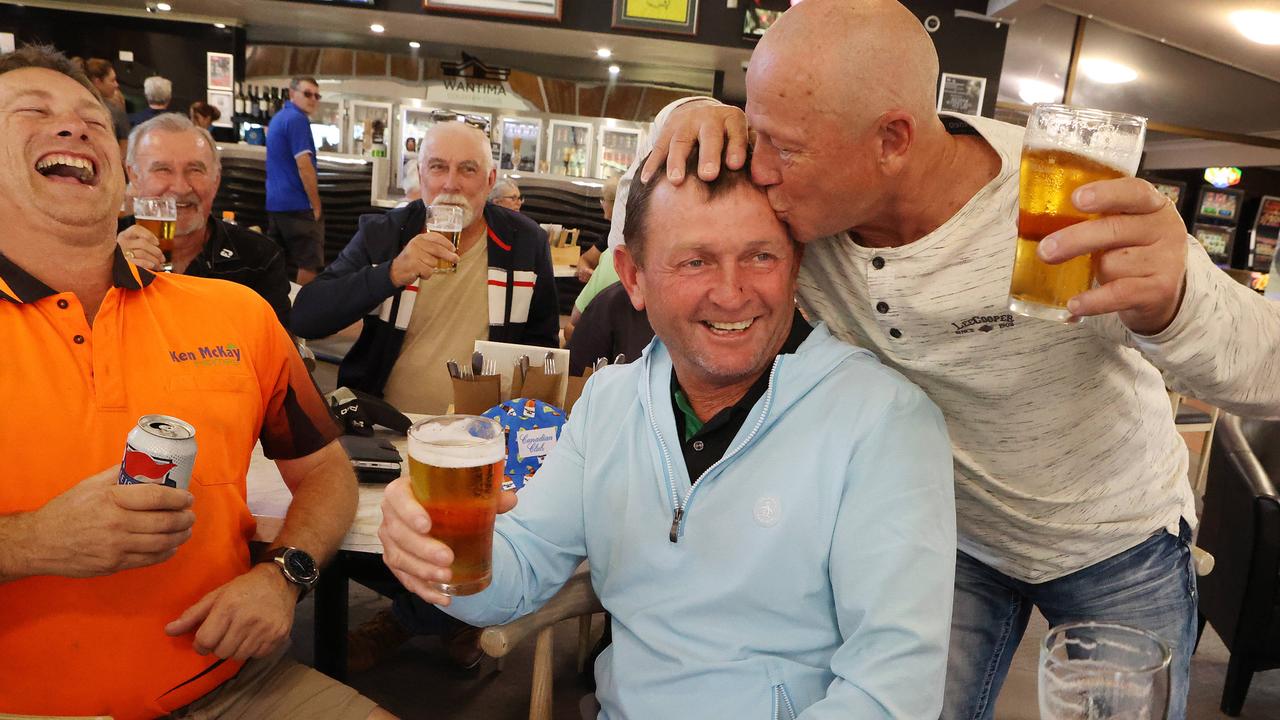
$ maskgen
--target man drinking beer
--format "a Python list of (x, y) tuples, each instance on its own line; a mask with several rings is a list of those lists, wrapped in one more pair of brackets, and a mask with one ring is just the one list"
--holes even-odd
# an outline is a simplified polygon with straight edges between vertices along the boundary
[(920, 390), (867, 354), (834, 339), (824, 325), (810, 327), (793, 308), (800, 250), (742, 171), (676, 187), (660, 177), (633, 191), (627, 206), (626, 245), (614, 252), (620, 277), (637, 309), (645, 309), (658, 337), (637, 362), (610, 367), (593, 376), (554, 449), (512, 512), (497, 518), (490, 585), (476, 595), (447, 597), (455, 553), (447, 544), (457, 518), (426, 511), (403, 478), (387, 487), (381, 531), (386, 563), (409, 589), (472, 624), (501, 624), (537, 609), (559, 589), (585, 557), (591, 562), (592, 586), (612, 618), (612, 645), (595, 664), (602, 718), (747, 718), (751, 717), (936, 718), (941, 702), (955, 548), (949, 450), (941, 416)]
[(1064, 324), (1014, 316), (1006, 309), (1016, 244), (1021, 128), (992, 120), (935, 112), (939, 59), (919, 19), (893, 0), (807, 0), (788, 10), (755, 49), (747, 77), (747, 113), (703, 99), (680, 106), (658, 130), (647, 172), (665, 159), (668, 177), (681, 181), (686, 157), (699, 156), (697, 175), (713, 179), (722, 165), (738, 169), (746, 160), (747, 121), (757, 134), (750, 170), (780, 219), (807, 245), (797, 291), (802, 305), (840, 338), (874, 350), (883, 361), (919, 384), (943, 410), (953, 444), (960, 545), (944, 719), (992, 718), (997, 694), (1034, 606), (1054, 625), (1077, 620), (1115, 620), (1153, 631), (1174, 649), (1171, 717), (1183, 719), (1196, 622), (1195, 582), (1187, 549), (1196, 513), (1187, 480), (1187, 451), (1173, 424), (1164, 384), (1246, 415), (1280, 416), (1280, 314), (1280, 305), (1269, 304), (1215, 269), (1168, 202), (1144, 181), (1126, 177), (1084, 185), (1071, 198), (1078, 210), (1104, 216), (1050, 234), (1039, 242), (1039, 257), (1051, 264), (1094, 252), (1098, 286), (1071, 298), (1067, 309), (1086, 323)]

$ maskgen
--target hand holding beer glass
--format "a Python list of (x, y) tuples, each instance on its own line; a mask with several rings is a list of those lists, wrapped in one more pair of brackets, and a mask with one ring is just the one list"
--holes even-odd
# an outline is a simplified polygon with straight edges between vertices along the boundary
[(1135, 175), (1145, 140), (1146, 118), (1126, 114), (1050, 104), (1035, 104), (1027, 126), (1021, 160), (1018, 238), (1009, 298), (1009, 310), (1022, 315), (1063, 322), (1077, 321), (1067, 309), (1067, 301), (1091, 288), (1094, 280), (1094, 262), (1088, 254), (1054, 266), (1043, 262), (1037, 254), (1039, 242), (1052, 233), (1101, 215), (1082, 212), (1072, 203), (1072, 195), (1079, 186), (1101, 180)]
[(506, 443), (501, 424), (488, 418), (462, 415), (447, 415), (420, 420), (408, 430), (411, 492), (428, 514), (430, 521), (429, 535), (448, 546), (453, 554), (449, 580), (427, 582), (429, 588), (448, 596), (472, 595), (483, 590), (490, 584), (494, 522), (498, 510)]
[[(454, 252), (458, 253), (463, 222), (464, 212), (460, 206), (438, 204), (430, 206), (425, 231), (438, 233), (444, 236), (451, 242)], [(453, 273), (457, 271), (457, 263), (444, 260), (437, 260), (436, 272)]]
[(158, 197), (139, 197), (134, 199), (134, 214), (135, 222), (152, 233), (159, 240), (159, 247), (164, 256), (163, 271), (172, 272), (172, 258), (174, 237), (176, 233), (177, 213), (176, 199), (171, 196), (160, 196)]

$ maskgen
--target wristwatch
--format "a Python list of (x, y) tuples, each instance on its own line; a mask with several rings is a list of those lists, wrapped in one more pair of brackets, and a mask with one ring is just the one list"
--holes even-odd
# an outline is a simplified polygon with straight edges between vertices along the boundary
[(259, 562), (274, 562), (279, 568), (286, 580), (302, 589), (298, 597), (299, 601), (312, 589), (318, 580), (319, 574), (318, 566), (310, 554), (300, 549), (292, 547), (277, 547), (272, 550), (262, 557)]

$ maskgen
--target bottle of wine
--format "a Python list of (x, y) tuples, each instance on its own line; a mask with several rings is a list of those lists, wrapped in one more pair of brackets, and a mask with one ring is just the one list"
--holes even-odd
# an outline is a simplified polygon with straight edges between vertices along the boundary
[(265, 122), (269, 120), (270, 114), (270, 107), (266, 89), (264, 88), (259, 97), (259, 115), (262, 121)]
[(258, 95), (257, 88), (253, 85), (249, 85), (248, 94), (246, 100), (246, 114), (251, 120), (255, 122), (259, 120), (258, 113), (258, 107), (257, 103)]
[(245, 105), (243, 90), (243, 84), (240, 82), (235, 82), (235, 92), (233, 104), (234, 106), (234, 115), (237, 119), (244, 115)]

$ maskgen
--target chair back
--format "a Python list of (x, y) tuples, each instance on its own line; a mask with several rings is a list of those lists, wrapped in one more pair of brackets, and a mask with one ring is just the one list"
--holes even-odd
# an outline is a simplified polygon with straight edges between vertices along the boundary
[(1280, 476), (1280, 421), (1244, 420), (1224, 412), (1215, 435), (1197, 544), (1216, 557), (1214, 572), (1200, 579), (1200, 609), (1232, 653), (1243, 652), (1254, 655), (1263, 664), (1280, 667), (1280, 608), (1276, 604), (1280, 581), (1280, 499), (1274, 483)]

